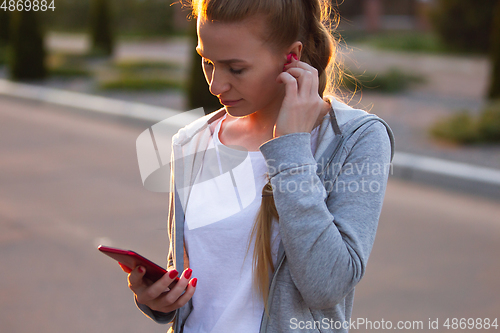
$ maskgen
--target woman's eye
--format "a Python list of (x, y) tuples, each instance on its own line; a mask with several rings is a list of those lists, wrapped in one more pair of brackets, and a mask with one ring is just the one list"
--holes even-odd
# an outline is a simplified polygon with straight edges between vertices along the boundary
[[(234, 74), (240, 74), (242, 73), (244, 69), (234, 70), (236, 69), (230, 68), (229, 67), (229, 71)], [(203, 61), (203, 65), (206, 66), (213, 66), (213, 63), (208, 60), (204, 59), (201, 61)]]
[(241, 74), (243, 71), (243, 69), (237, 70), (233, 70), (235, 69), (230, 68), (230, 72), (234, 74)]

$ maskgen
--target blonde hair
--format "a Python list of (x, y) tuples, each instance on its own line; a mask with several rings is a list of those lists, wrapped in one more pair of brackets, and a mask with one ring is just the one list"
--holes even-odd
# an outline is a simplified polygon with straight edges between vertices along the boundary
[[(265, 43), (275, 50), (284, 50), (296, 41), (301, 41), (303, 46), (300, 60), (309, 64), (318, 70), (319, 84), (318, 93), (322, 98), (325, 91), (333, 92), (335, 87), (338, 87), (342, 79), (341, 69), (335, 59), (337, 43), (331, 32), (338, 26), (337, 13), (333, 11), (329, 1), (323, 0), (180, 0), (181, 4), (186, 5), (191, 8), (193, 16), (205, 18), (212, 21), (227, 22), (237, 22), (257, 15), (264, 19), (266, 36), (262, 36)], [(272, 218), (280, 219), (274, 202), (272, 186), (270, 181), (263, 187), (261, 206), (256, 218), (250, 239), (255, 238), (254, 255), (253, 253), (254, 284), (264, 300), (265, 308), (267, 313), (267, 300), (269, 288), (269, 276), (275, 269), (272, 258), (271, 249)]]

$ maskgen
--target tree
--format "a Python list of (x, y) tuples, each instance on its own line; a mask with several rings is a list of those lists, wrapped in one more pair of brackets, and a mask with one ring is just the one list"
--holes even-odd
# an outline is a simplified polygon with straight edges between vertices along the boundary
[(46, 53), (43, 40), (43, 33), (40, 26), (38, 15), (43, 14), (38, 12), (30, 11), (13, 11), (10, 16), (9, 43), (7, 57), (7, 61), (10, 73), (11, 80), (41, 79), (45, 78), (47, 74), (47, 70), (45, 66), (45, 59)]
[(498, 0), (494, 12), (494, 16), (492, 28), (491, 49), (492, 70), (490, 75), (491, 75), (488, 97), (492, 99), (500, 99), (500, 0)]
[(108, 0), (91, 0), (90, 17), (90, 25), (92, 44), (92, 54), (109, 56), (113, 54), (114, 44), (112, 30), (110, 5)]
[(465, 51), (477, 51), (485, 53), (489, 51), (491, 38), (491, 29), (493, 18), (493, 9), (498, 0), (482, 0), (478, 1), (462, 0), (437, 0), (433, 6), (431, 13), (431, 20), (434, 27), (445, 43), (458, 50)]
[(5, 45), (8, 43), (9, 33), (9, 12), (7, 11), (0, 10), (0, 46)]
[(380, 30), (380, 21), (382, 13), (382, 4), (381, 0), (364, 0), (364, 13), (365, 17), (366, 29), (369, 32), (374, 32)]

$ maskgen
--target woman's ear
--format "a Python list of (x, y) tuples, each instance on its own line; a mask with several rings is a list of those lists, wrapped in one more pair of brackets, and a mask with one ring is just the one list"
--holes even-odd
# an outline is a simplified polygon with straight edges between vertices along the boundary
[(302, 49), (303, 45), (302, 42), (298, 41), (297, 41), (290, 45), (290, 46), (288, 49), (288, 50), (287, 54), (291, 53), (296, 54), (299, 61), (301, 58)]

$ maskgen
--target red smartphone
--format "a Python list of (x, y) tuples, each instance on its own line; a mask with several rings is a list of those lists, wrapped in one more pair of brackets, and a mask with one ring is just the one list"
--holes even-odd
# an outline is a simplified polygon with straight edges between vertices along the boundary
[[(139, 265), (145, 267), (146, 272), (144, 277), (152, 282), (156, 282), (158, 280), (167, 272), (165, 269), (144, 257), (135, 252), (128, 250), (126, 250), (99, 245), (98, 250), (133, 270)], [(177, 276), (176, 278), (169, 287), (170, 289), (179, 279)]]

